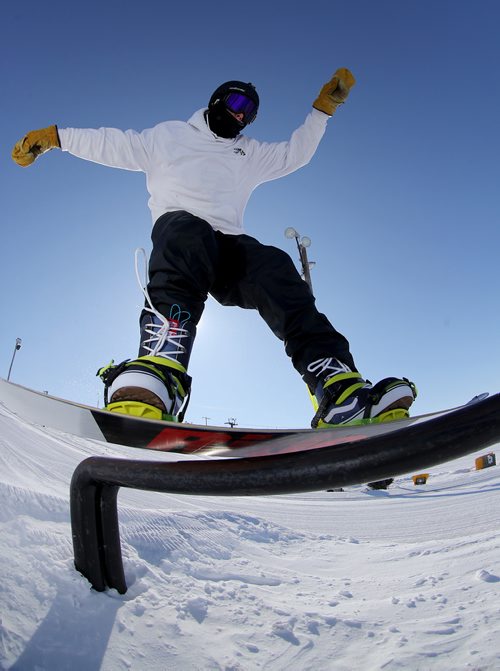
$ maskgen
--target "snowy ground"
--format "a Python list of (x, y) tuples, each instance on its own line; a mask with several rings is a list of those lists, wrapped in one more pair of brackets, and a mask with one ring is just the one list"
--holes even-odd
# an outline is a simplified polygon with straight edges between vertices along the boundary
[(24, 423), (0, 406), (0, 665), (1, 669), (58, 671), (131, 670), (329, 670), (491, 670), (500, 668), (500, 466), (474, 471), (475, 454), (432, 469), (427, 486), (415, 487), (410, 477), (398, 479), (388, 492), (371, 492), (360, 486), (344, 492), (246, 498), (187, 497), (122, 489), (119, 495), (119, 515), (128, 592), (123, 597), (113, 590), (103, 593), (92, 591), (87, 581), (74, 570), (69, 515), (69, 484), (74, 468), (86, 456), (100, 454), (164, 460), (167, 456), (88, 441)]

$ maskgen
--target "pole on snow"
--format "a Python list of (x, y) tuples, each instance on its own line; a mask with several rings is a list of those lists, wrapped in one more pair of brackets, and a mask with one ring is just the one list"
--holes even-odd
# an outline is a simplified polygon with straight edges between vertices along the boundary
[(295, 239), (297, 245), (302, 272), (302, 276), (304, 280), (308, 285), (312, 293), (313, 292), (312, 285), (312, 281), (310, 271), (315, 264), (315, 262), (310, 262), (308, 259), (307, 249), (311, 244), (311, 239), (305, 236), (301, 237), (299, 233), (292, 227), (288, 227), (285, 231), (285, 237), (288, 239)]
[(17, 351), (21, 348), (22, 342), (21, 338), (16, 338), (16, 341), (14, 350), (9, 368), (8, 372), (7, 381), (9, 381), (15, 357)]

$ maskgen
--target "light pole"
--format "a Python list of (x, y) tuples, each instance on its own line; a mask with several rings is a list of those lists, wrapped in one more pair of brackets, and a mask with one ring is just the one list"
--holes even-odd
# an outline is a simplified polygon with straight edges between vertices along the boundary
[(7, 381), (11, 380), (10, 379), (11, 372), (15, 357), (17, 351), (21, 348), (22, 342), (21, 338), (16, 338), (16, 341), (15, 346), (10, 365), (7, 378)]
[(289, 239), (295, 239), (299, 253), (299, 257), (301, 265), (303, 279), (308, 285), (312, 294), (312, 283), (310, 271), (315, 264), (314, 262), (309, 262), (307, 254), (307, 249), (311, 244), (311, 239), (305, 236), (301, 238), (299, 233), (292, 227), (288, 227), (285, 231), (285, 237)]
[(224, 423), (226, 424), (224, 425), (229, 425), (231, 429), (238, 424), (237, 423), (236, 418), (228, 418), (228, 421)]

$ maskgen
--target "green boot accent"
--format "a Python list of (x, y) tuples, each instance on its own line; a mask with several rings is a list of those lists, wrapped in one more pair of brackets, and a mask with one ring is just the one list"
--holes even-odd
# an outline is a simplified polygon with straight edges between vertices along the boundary
[(164, 413), (158, 408), (148, 404), (137, 401), (118, 401), (107, 405), (105, 409), (112, 412), (148, 419), (167, 421), (177, 421), (177, 418)]

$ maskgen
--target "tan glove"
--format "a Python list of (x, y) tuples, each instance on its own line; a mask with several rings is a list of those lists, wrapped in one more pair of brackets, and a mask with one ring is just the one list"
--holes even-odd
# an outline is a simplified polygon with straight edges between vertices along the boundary
[(344, 103), (348, 96), (350, 91), (356, 80), (351, 72), (346, 68), (338, 68), (334, 74), (331, 80), (323, 86), (317, 98), (313, 103), (313, 107), (331, 116), (335, 111), (339, 105)]
[(12, 158), (19, 166), (26, 167), (32, 164), (39, 155), (53, 148), (60, 147), (60, 143), (56, 124), (46, 128), (28, 132), (22, 139), (15, 144), (12, 153)]

